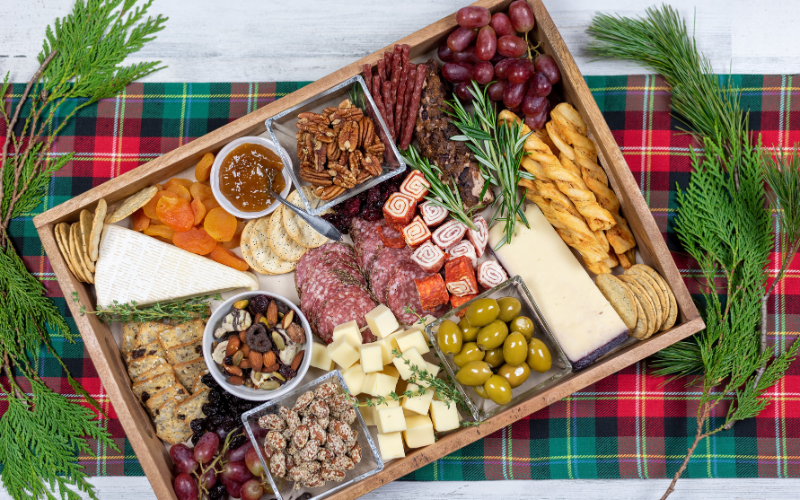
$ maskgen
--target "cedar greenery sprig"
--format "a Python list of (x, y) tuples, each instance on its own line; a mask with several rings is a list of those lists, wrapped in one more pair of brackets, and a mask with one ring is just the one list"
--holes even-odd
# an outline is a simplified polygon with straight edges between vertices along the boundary
[[(221, 296), (217, 294), (189, 298), (184, 300), (140, 306), (134, 301), (123, 304), (114, 301), (112, 305), (104, 307), (98, 306), (95, 311), (89, 311), (82, 304), (80, 310), (81, 315), (94, 314), (103, 322), (143, 322), (169, 320), (179, 323), (184, 323), (200, 318), (205, 319), (210, 315), (209, 300), (221, 300)], [(77, 292), (72, 292), (72, 300), (77, 303), (79, 300)]]

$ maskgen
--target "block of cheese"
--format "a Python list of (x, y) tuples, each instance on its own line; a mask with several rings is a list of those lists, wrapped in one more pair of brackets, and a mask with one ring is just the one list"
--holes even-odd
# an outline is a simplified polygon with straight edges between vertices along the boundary
[(337, 341), (332, 343), (327, 346), (327, 351), (330, 358), (343, 369), (346, 369), (352, 366), (360, 357), (359, 351), (355, 348), (344, 338), (341, 338)]
[[(434, 389), (430, 388), (425, 390), (423, 395), (411, 397), (403, 396), (403, 400), (402, 407), (406, 409), (423, 415), (427, 414), (434, 395)], [(417, 392), (422, 388), (418, 385), (414, 384), (408, 384), (406, 390), (415, 393)]]
[(407, 359), (411, 365), (414, 365), (421, 369), (426, 369), (428, 365), (426, 361), (424, 360), (415, 347), (412, 347), (402, 354), (403, 357), (397, 357), (392, 360), (400, 375), (403, 380), (408, 380), (413, 374), (412, 370), (405, 362)]
[(382, 356), (384, 365), (391, 364), (394, 357), (393, 350), (399, 350), (396, 340), (396, 336), (406, 333), (401, 328), (386, 337), (378, 340), (375, 343), (381, 346), (382, 350)]
[(381, 396), (385, 397), (396, 390), (397, 383), (399, 379), (380, 372), (375, 372), (364, 375), (365, 377), (362, 392), (377, 397)]
[(383, 360), (381, 346), (375, 343), (371, 343), (369, 344), (364, 344), (359, 346), (361, 365), (364, 373), (378, 372), (382, 370), (384, 365)]
[(400, 402), (392, 399), (384, 399), (384, 403), (378, 404), (378, 398), (370, 398), (372, 402), (373, 406), (368, 406), (358, 407), (363, 416), (367, 425), (377, 425), (376, 420), (377, 415), (376, 414), (377, 410), (381, 408), (389, 408), (400, 407)]
[(405, 457), (403, 442), (401, 432), (393, 432), (395, 433), (381, 434), (377, 434), (377, 440), (381, 455), (383, 461)]
[(357, 363), (342, 372), (345, 383), (349, 391), (353, 395), (357, 395), (363, 392), (363, 388), (366, 375), (364, 373), (362, 369), (362, 364)]
[(365, 319), (370, 330), (379, 338), (385, 338), (394, 332), (399, 328), (399, 324), (391, 310), (385, 304), (381, 304), (365, 315)]
[(326, 345), (314, 342), (310, 364), (312, 366), (327, 371), (333, 370), (334, 366), (334, 361), (329, 357)]
[(426, 415), (416, 415), (410, 416), (405, 419), (406, 430), (402, 431), (406, 444), (409, 448), (420, 448), (434, 443), (435, 439), (433, 425), (430, 418)]
[(415, 329), (410, 331), (398, 339), (397, 338), (397, 343), (400, 350), (403, 353), (414, 346), (420, 354), (425, 354), (430, 351), (428, 344), (424, 336), (420, 330)]
[[(498, 259), (511, 276), (519, 275), (527, 286), (559, 344), (576, 371), (585, 367), (623, 342), (627, 337), (628, 329), (610, 304), (601, 293), (575, 256), (549, 223), (535, 204), (530, 204), (525, 212), (530, 228), (518, 224), (516, 234), (510, 244), (505, 244), (495, 252)], [(493, 248), (504, 236), (502, 224), (497, 224), (489, 231), (489, 243)]]
[(242, 272), (143, 234), (110, 223), (104, 228), (99, 251), (99, 259), (96, 264), (95, 285), (98, 306), (108, 306), (114, 302), (123, 303), (134, 301), (140, 305), (176, 300), (244, 288), (254, 291), (259, 289), (258, 279), (250, 273)]
[(362, 344), (362, 337), (357, 322), (354, 320), (342, 324), (335, 327), (332, 334), (332, 341), (335, 342), (340, 338), (344, 338), (355, 348)]
[(430, 414), (434, 427), (437, 432), (442, 432), (452, 430), (458, 428), (460, 424), (456, 402), (449, 402), (449, 408), (447, 402), (439, 401), (431, 401), (430, 408)]
[(406, 429), (406, 420), (401, 407), (397, 406), (398, 407), (390, 407), (386, 408), (380, 407), (376, 410), (376, 415), (375, 419), (378, 432), (382, 434), (403, 431)]

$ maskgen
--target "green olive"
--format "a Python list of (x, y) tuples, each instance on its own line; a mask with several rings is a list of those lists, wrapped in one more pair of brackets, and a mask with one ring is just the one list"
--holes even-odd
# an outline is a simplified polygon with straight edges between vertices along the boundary
[(440, 324), (437, 334), (437, 341), (442, 351), (446, 354), (457, 354), (462, 349), (462, 333), (457, 324), (449, 320), (445, 320)]
[(477, 299), (467, 308), (465, 317), (471, 326), (481, 327), (489, 324), (497, 318), (499, 313), (499, 307), (497, 301), (491, 298), (485, 298), (481, 299)]
[(483, 361), (471, 361), (460, 368), (456, 375), (457, 380), (463, 385), (470, 386), (475, 386), (484, 384), (493, 374), (488, 364)]
[(552, 365), (552, 359), (551, 354), (547, 346), (539, 339), (533, 338), (528, 345), (528, 351), (527, 364), (533, 369), (538, 372), (543, 373), (549, 370)]
[(528, 353), (528, 346), (524, 335), (518, 332), (513, 332), (506, 337), (502, 349), (503, 357), (508, 364), (517, 366), (526, 361)]
[(472, 342), (476, 340), (480, 328), (470, 325), (469, 321), (464, 317), (459, 321), (458, 325), (461, 329), (462, 333), (463, 342)]
[(509, 383), (512, 388), (515, 388), (523, 384), (530, 376), (530, 368), (524, 361), (521, 365), (517, 366), (506, 364), (501, 367), (498, 371), (498, 375), (504, 377)]
[(484, 384), (484, 389), (493, 402), (499, 405), (504, 405), (511, 401), (512, 397), (512, 389), (509, 382), (506, 379), (499, 375), (492, 375)]
[[(497, 368), (503, 365), (505, 361), (503, 352), (503, 348), (497, 348), (486, 351), (483, 359), (492, 369)], [(527, 349), (525, 352), (527, 353)]]
[(521, 304), (519, 300), (513, 297), (505, 297), (498, 299), (499, 312), (498, 319), (508, 323), (518, 316), (521, 310)]
[(490, 399), (490, 398), (483, 385), (478, 385), (473, 387), (473, 388), (478, 395), (479, 396), (484, 399)]
[(463, 344), (461, 351), (452, 358), (457, 367), (462, 367), (472, 361), (478, 361), (482, 360), (484, 356), (484, 352), (479, 348), (475, 342), (469, 342)]
[(531, 340), (534, 329), (533, 321), (529, 318), (525, 316), (518, 316), (509, 323), (509, 327), (510, 331), (522, 333), (525, 337), (527, 341)]
[(493, 349), (501, 346), (508, 334), (507, 324), (499, 320), (494, 320), (479, 331), (477, 339), (477, 345), (485, 351)]

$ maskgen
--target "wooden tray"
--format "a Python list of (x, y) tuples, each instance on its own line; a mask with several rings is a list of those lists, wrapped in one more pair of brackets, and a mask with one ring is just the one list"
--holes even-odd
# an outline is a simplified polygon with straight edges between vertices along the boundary
[[(554, 58), (561, 72), (565, 99), (579, 110), (598, 145), (600, 160), (620, 201), (622, 210), (636, 239), (642, 260), (657, 269), (670, 284), (680, 310), (679, 320), (673, 328), (611, 354), (581, 372), (562, 378), (557, 384), (535, 397), (497, 415), (478, 426), (465, 428), (442, 437), (435, 444), (409, 452), (405, 458), (390, 462), (382, 472), (330, 497), (339, 500), (355, 498), (398, 478), (555, 402), (603, 378), (703, 329), (704, 325), (645, 201), (619, 149), (582, 76), (541, 0), (529, 0), (537, 20), (531, 38), (542, 42), (542, 50)], [(153, 424), (135, 397), (116, 342), (108, 326), (92, 315), (80, 316), (80, 306), (92, 307), (88, 285), (78, 282), (70, 272), (56, 244), (53, 229), (58, 222), (77, 220), (82, 208), (94, 209), (99, 198), (105, 198), (110, 205), (145, 187), (177, 174), (194, 165), (206, 152), (216, 151), (235, 138), (263, 133), (266, 119), (361, 72), (363, 63), (374, 64), (392, 44), (262, 108), (45, 212), (33, 220), (65, 298), (77, 291), (80, 304), (67, 300), (80, 333), (124, 429), (158, 498), (163, 500), (177, 498), (172, 488), (172, 465), (162, 442), (156, 437)], [(434, 50), (457, 25), (453, 14), (396, 42), (410, 45), (412, 59)], [(486, 6), (493, 12), (505, 10), (512, 0), (480, 0), (473, 5)]]

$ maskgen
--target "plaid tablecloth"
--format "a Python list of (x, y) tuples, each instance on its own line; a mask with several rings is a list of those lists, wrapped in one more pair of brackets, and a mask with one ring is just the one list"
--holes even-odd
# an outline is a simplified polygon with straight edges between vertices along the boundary
[[(647, 359), (405, 477), (409, 480), (453, 480), (579, 478), (660, 478), (674, 474), (694, 436), (699, 389), (682, 380), (669, 383), (650, 374)], [(301, 87), (304, 83), (167, 83), (132, 84), (119, 96), (85, 109), (68, 125), (50, 154), (56, 156), (75, 150), (75, 159), (58, 173), (40, 210), (44, 211)], [(675, 212), (675, 184), (685, 186), (689, 176), (689, 137), (678, 132), (669, 113), (669, 91), (660, 77), (648, 76), (587, 77), (588, 84), (618, 142), (691, 291), (698, 293), (696, 265), (684, 255), (669, 223)], [(800, 477), (800, 362), (795, 362), (788, 375), (769, 391), (774, 401), (758, 418), (738, 423), (735, 428), (701, 442), (684, 477)], [(743, 104), (751, 109), (750, 124), (768, 146), (790, 147), (800, 134), (800, 88), (792, 86), (796, 76), (734, 76), (743, 91)], [(96, 458), (80, 457), (89, 475), (139, 475), (143, 473), (83, 345), (53, 340), (72, 372), (107, 410), (109, 417), (98, 422), (109, 430), (123, 453), (95, 446)], [(800, 323), (800, 258), (769, 302), (769, 332), (777, 353), (796, 337)], [(68, 317), (65, 301), (28, 216), (11, 222), (12, 240), (31, 271), (47, 286), (48, 293)], [(75, 398), (57, 362), (45, 355), (38, 370), (50, 385), (71, 398)], [(716, 427), (725, 413), (721, 407), (708, 426)], [(777, 257), (770, 267), (772, 277), (778, 271)], [(16, 85), (13, 98), (18, 98), (23, 85)], [(60, 112), (61, 118), (69, 111), (65, 105)], [(0, 400), (0, 414), (6, 408)]]

